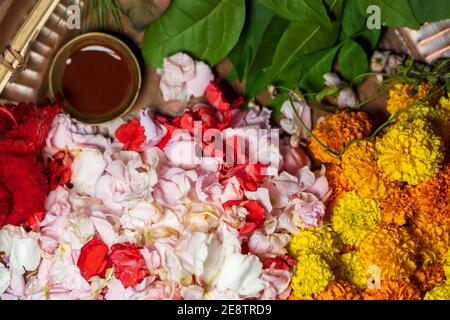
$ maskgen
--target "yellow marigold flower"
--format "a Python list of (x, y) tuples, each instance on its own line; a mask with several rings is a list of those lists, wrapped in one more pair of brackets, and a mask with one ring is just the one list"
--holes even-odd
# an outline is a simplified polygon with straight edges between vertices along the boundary
[(315, 297), (318, 300), (360, 300), (361, 296), (356, 288), (347, 283), (343, 281), (332, 281), (328, 286), (325, 291), (324, 291)]
[(448, 250), (445, 262), (443, 268), (447, 283), (450, 284), (450, 250)]
[[(372, 125), (368, 115), (364, 112), (356, 112), (345, 110), (336, 114), (330, 115), (320, 122), (313, 131), (320, 141), (326, 145), (335, 152), (342, 152), (346, 144), (353, 139), (359, 139), (369, 135), (372, 129)], [(310, 148), (315, 158), (320, 161), (326, 163), (340, 163), (340, 159), (328, 153), (312, 138), (310, 145)]]
[(360, 243), (359, 253), (363, 269), (367, 270), (370, 268), (379, 268), (382, 280), (391, 279), (400, 279), (408, 277), (416, 270), (415, 255), (416, 245), (405, 228), (391, 225), (380, 224), (368, 234), (366, 238)]
[(387, 281), (381, 281), (381, 285), (380, 288), (366, 289), (363, 293), (363, 299), (366, 300), (421, 300), (421, 292), (419, 288), (414, 284), (406, 280), (389, 280)]
[(450, 284), (444, 284), (434, 288), (425, 294), (424, 299), (425, 300), (450, 300)]
[(450, 224), (442, 224), (426, 215), (419, 210), (412, 218), (410, 228), (413, 236), (419, 247), (419, 254), (420, 260), (427, 264), (433, 262), (442, 262), (445, 260), (447, 252), (450, 247)]
[(418, 87), (417, 93), (414, 93), (413, 90), (414, 86), (410, 83), (396, 83), (393, 87), (389, 92), (389, 96), (388, 98), (386, 107), (388, 112), (392, 115), (416, 102), (416, 101), (425, 97), (431, 92), (432, 88), (432, 84), (428, 82), (422, 82)]
[(389, 178), (396, 181), (405, 182), (411, 185), (416, 185), (421, 182), (427, 181), (436, 175), (444, 158), (443, 150), (444, 146), (441, 138), (435, 135), (429, 124), (421, 119), (417, 119), (412, 122), (399, 122), (390, 127), (381, 139), (376, 142), (376, 148), (378, 152), (378, 164), (384, 171)]
[(365, 141), (351, 144), (348, 149), (342, 157), (343, 176), (349, 181), (350, 186), (357, 190), (360, 195), (367, 197), (378, 199), (386, 197), (391, 191), (395, 184), (387, 179), (382, 169), (377, 165), (375, 144), (371, 141)]
[(302, 255), (313, 253), (319, 255), (329, 263), (332, 263), (342, 248), (342, 244), (337, 234), (332, 229), (330, 226), (321, 226), (323, 227), (302, 229), (298, 234), (293, 235), (289, 247), (289, 251), (290, 255), (296, 258)]
[(428, 291), (441, 284), (445, 281), (445, 277), (444, 270), (442, 264), (435, 262), (419, 268), (414, 272), (414, 278), (420, 289), (425, 292)]
[(362, 267), (358, 253), (353, 251), (340, 255), (338, 260), (337, 277), (346, 281), (360, 289), (366, 288), (367, 280), (367, 273)]
[(360, 242), (381, 220), (381, 212), (376, 201), (368, 198), (360, 197), (354, 190), (344, 195), (338, 202), (333, 211), (332, 220), (333, 229), (339, 234), (344, 243), (346, 243), (357, 246)]
[(330, 282), (334, 280), (334, 274), (325, 259), (316, 254), (304, 254), (299, 257), (293, 275), (291, 282), (291, 286), (296, 296), (309, 297), (315, 294), (318, 294), (326, 288)]
[(447, 93), (447, 97), (444, 96), (440, 98), (439, 103), (441, 107), (448, 111), (450, 111), (450, 93)]
[(411, 188), (407, 187), (406, 188), (398, 187), (386, 198), (379, 201), (379, 203), (382, 213), (382, 221), (389, 224), (390, 223), (395, 224), (400, 226), (405, 224), (407, 220), (411, 218), (414, 212), (414, 203)]
[(431, 220), (442, 225), (450, 224), (450, 161), (443, 166), (438, 175), (427, 182), (419, 184), (414, 190), (415, 194), (415, 202), (418, 210)]

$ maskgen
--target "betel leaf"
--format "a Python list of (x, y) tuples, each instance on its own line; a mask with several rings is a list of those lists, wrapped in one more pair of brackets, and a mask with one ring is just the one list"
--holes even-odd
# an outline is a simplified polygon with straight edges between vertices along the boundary
[(232, 63), (237, 76), (240, 80), (246, 78), (250, 67), (258, 51), (258, 48), (262, 40), (265, 31), (272, 20), (273, 13), (261, 5), (258, 1), (247, 1), (248, 6), (247, 7), (246, 20), (242, 34), (238, 43), (228, 56)]
[(184, 51), (198, 59), (203, 60), (213, 66), (225, 58), (238, 41), (245, 21), (245, 0), (172, 0), (171, 4), (163, 16), (148, 27), (145, 33), (143, 53), (146, 61), (155, 67), (161, 67), (164, 58), (177, 52)]
[(263, 91), (267, 86), (275, 81), (286, 69), (297, 56), (306, 55), (327, 47), (333, 45), (337, 37), (337, 28), (327, 28), (317, 24), (291, 22), (289, 26), (284, 33), (279, 42), (273, 57), (270, 67), (249, 78), (246, 88), (248, 94), (253, 96)]
[(365, 28), (366, 17), (361, 11), (358, 5), (358, 0), (347, 0), (345, 5), (344, 10), (342, 21), (342, 27), (344, 38), (349, 37), (361, 31)]
[(364, 50), (361, 46), (351, 39), (346, 39), (338, 53), (338, 60), (340, 68), (340, 72), (346, 81), (351, 81), (357, 76), (364, 73), (368, 70), (368, 62), (366, 54)]
[(325, 49), (299, 59), (303, 66), (304, 71), (302, 75), (301, 79), (299, 83), (299, 87), (308, 91), (309, 92), (314, 92), (320, 90), (323, 86), (325, 81), (323, 75), (329, 72), (332, 68), (333, 62), (337, 52), (338, 46), (333, 47)]
[(418, 21), (422, 23), (448, 19), (450, 18), (450, 6), (448, 0), (408, 0), (411, 6), (415, 16)]
[(250, 69), (249, 74), (250, 75), (254, 74), (259, 71), (270, 66), (278, 44), (278, 42), (285, 32), (289, 25), (289, 21), (278, 16), (274, 16), (270, 22), (264, 33), (252, 65)]
[(362, 14), (368, 17), (370, 13), (366, 13), (369, 6), (374, 5), (379, 7), (381, 12), (381, 24), (391, 27), (408, 27), (414, 29), (418, 29), (420, 26), (415, 17), (408, 0), (357, 0), (358, 4)]
[(376, 29), (370, 30), (368, 29), (356, 35), (355, 39), (366, 51), (370, 53), (371, 52), (376, 48), (378, 43), (381, 36), (381, 29)]
[(256, 0), (261, 4), (276, 14), (286, 19), (293, 21), (304, 22), (308, 22), (320, 24), (325, 25), (329, 27), (331, 22), (329, 18), (326, 10), (324, 6), (321, 1), (315, 0)]

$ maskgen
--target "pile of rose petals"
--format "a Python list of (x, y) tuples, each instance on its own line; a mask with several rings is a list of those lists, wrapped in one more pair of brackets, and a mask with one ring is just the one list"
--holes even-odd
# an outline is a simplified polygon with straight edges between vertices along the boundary
[[(294, 264), (286, 249), (292, 233), (297, 233), (300, 227), (320, 226), (325, 212), (324, 202), (330, 194), (323, 170), (311, 171), (306, 154), (296, 155), (286, 139), (273, 141), (254, 134), (260, 130), (268, 133), (270, 110), (251, 108), (247, 111), (239, 111), (244, 99), (229, 100), (200, 64), (199, 70), (206, 75), (207, 83), (194, 74), (191, 78), (203, 87), (191, 91), (204, 93), (208, 103), (196, 105), (175, 119), (153, 114), (150, 110), (142, 110), (138, 117), (98, 126), (85, 126), (61, 113), (54, 118), (41, 154), (47, 165), (41, 172), (44, 178), (46, 202), (41, 215), (18, 220), (0, 228), (0, 299), (286, 299), (291, 291), (289, 285)], [(9, 179), (8, 167), (2, 164), (0, 184), (0, 216), (11, 209), (6, 199), (19, 191), (24, 200), (32, 196), (20, 186), (30, 182), (20, 174), (15, 182)], [(5, 120), (0, 129), (0, 149), (8, 134)], [(207, 129), (211, 129), (222, 138), (220, 144), (207, 137)], [(34, 178), (36, 162), (30, 158), (26, 174)], [(267, 152), (242, 147), (260, 143)], [(37, 152), (41, 145), (30, 143), (27, 148)], [(201, 125), (203, 132), (197, 132), (196, 123)], [(42, 135), (33, 139), (40, 143)], [(22, 140), (20, 146), (30, 142)]]

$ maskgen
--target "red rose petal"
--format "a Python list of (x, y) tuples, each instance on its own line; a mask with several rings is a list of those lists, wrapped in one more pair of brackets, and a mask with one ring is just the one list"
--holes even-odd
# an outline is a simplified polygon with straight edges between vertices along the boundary
[(125, 288), (132, 287), (140, 283), (144, 278), (150, 274), (145, 261), (140, 251), (140, 248), (130, 243), (125, 243), (123, 244), (116, 244), (111, 247), (111, 252), (109, 259), (114, 267), (115, 277), (120, 280)]
[(96, 275), (100, 275), (104, 268), (108, 251), (108, 246), (101, 240), (97, 239), (93, 239), (88, 242), (82, 247), (77, 263), (77, 265), (79, 268), (82, 276), (87, 280)]
[(283, 270), (290, 270), (296, 265), (296, 261), (292, 258), (288, 256), (276, 256), (278, 257), (268, 259), (264, 261), (263, 266), (264, 269), (267, 269), (273, 267), (276, 269)]
[(72, 165), (73, 159), (70, 153), (65, 151), (61, 151), (52, 156), (47, 166), (47, 174), (49, 178), (49, 191), (53, 191), (59, 186), (67, 186), (70, 182), (72, 174)]
[(119, 142), (123, 143), (126, 150), (133, 151), (140, 151), (141, 146), (146, 140), (145, 132), (145, 128), (141, 125), (138, 119), (132, 119), (129, 123), (121, 125), (116, 131), (115, 135)]

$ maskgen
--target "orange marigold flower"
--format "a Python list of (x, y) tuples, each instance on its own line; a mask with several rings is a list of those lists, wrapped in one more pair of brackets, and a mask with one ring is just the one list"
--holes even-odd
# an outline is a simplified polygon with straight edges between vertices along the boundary
[(412, 192), (413, 192), (411, 188), (405, 187), (398, 187), (388, 196), (384, 199), (379, 201), (379, 205), (382, 211), (382, 221), (389, 224), (392, 223), (400, 226), (405, 224), (407, 220), (411, 218), (414, 212), (414, 204)]
[(422, 262), (427, 263), (436, 261), (437, 262), (444, 262), (447, 252), (450, 247), (450, 224), (442, 224), (419, 211), (415, 214), (411, 220), (412, 223), (410, 227), (413, 236), (419, 247), (419, 257)]
[(364, 270), (368, 270), (371, 268), (379, 269), (381, 280), (402, 279), (410, 276), (416, 270), (416, 245), (406, 228), (390, 225), (380, 224), (369, 233), (361, 242), (359, 252), (361, 264)]
[(364, 300), (421, 300), (421, 292), (417, 285), (414, 284), (407, 280), (390, 280), (388, 281), (382, 281), (380, 288), (366, 289), (362, 294)]
[(420, 289), (425, 292), (428, 291), (441, 284), (445, 281), (445, 275), (443, 265), (439, 263), (434, 262), (426, 266), (427, 267), (423, 266), (417, 269), (414, 273), (414, 278)]
[(334, 164), (326, 165), (326, 173), (325, 173), (329, 186), (332, 191), (332, 193), (328, 201), (332, 201), (338, 198), (343, 195), (343, 194), (352, 190), (348, 180), (344, 177), (342, 167), (339, 165)]
[(328, 285), (328, 287), (321, 293), (316, 296), (315, 299), (320, 300), (360, 300), (361, 296), (357, 289), (346, 282), (337, 280), (339, 281), (334, 281)]
[[(317, 138), (335, 152), (342, 152), (346, 144), (353, 139), (360, 139), (369, 135), (372, 129), (372, 124), (366, 112), (356, 112), (345, 110), (336, 114), (330, 115), (320, 122), (313, 131), (313, 132)], [(340, 159), (327, 152), (313, 139), (310, 144), (310, 148), (315, 158), (320, 161), (326, 163), (340, 163)]]
[(450, 224), (450, 162), (448, 162), (434, 178), (424, 183), (419, 184), (415, 189), (415, 198), (418, 211), (419, 211), (425, 215), (430, 219), (440, 224)]
[(364, 141), (351, 144), (348, 149), (342, 157), (342, 161), (343, 175), (348, 179), (349, 183), (361, 196), (376, 199), (381, 199), (387, 196), (397, 184), (388, 180), (383, 171), (377, 164), (375, 144), (373, 141)]

